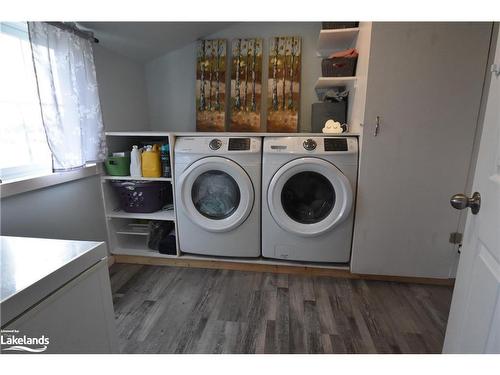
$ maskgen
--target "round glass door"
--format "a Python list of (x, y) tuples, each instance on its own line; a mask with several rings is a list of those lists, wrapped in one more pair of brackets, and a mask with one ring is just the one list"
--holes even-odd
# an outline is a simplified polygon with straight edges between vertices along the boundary
[(271, 179), (267, 194), (267, 201), (270, 212), (277, 224), (291, 233), (306, 236), (316, 236), (330, 230), (343, 221), (350, 214), (352, 207), (353, 195), (349, 181), (339, 169), (332, 164), (322, 159), (316, 158), (300, 158), (289, 162), (280, 168)]
[(331, 212), (335, 204), (335, 191), (332, 185), (328, 179), (319, 173), (310, 171), (300, 172), (294, 175), (286, 181), (282, 189), (281, 196), (281, 203), (286, 214), (291, 218), (301, 224), (312, 224), (317, 223), (325, 219)]
[(180, 189), (175, 193), (181, 195), (181, 209), (185, 211), (187, 217), (194, 223), (207, 231), (220, 232), (232, 230), (244, 222), (253, 208), (254, 200), (254, 191), (252, 183), (247, 173), (236, 163), (228, 159), (220, 157), (208, 157), (199, 160), (190, 165), (181, 175), (178, 181)]
[(192, 200), (197, 210), (204, 216), (210, 219), (219, 220), (227, 218), (235, 212), (240, 202), (240, 191), (236, 182), (230, 175), (225, 172), (217, 170), (210, 170), (199, 175), (195, 180), (192, 187), (191, 194)]

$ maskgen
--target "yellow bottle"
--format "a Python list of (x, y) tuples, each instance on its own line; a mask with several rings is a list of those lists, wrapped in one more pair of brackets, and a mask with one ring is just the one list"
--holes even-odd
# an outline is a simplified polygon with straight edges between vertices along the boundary
[(159, 147), (156, 143), (152, 146), (148, 146), (142, 153), (141, 158), (141, 168), (143, 177), (148, 177), (155, 178), (161, 176), (161, 171), (160, 152)]

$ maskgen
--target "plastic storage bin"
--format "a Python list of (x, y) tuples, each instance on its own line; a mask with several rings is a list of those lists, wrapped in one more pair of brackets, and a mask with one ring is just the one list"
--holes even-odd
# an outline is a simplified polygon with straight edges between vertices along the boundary
[(130, 176), (130, 156), (109, 156), (105, 162), (105, 167), (108, 175), (115, 176)]
[(172, 201), (171, 186), (162, 182), (152, 181), (113, 181), (112, 183), (119, 196), (121, 209), (122, 209), (126, 212), (137, 213), (149, 213), (161, 210), (163, 206)]

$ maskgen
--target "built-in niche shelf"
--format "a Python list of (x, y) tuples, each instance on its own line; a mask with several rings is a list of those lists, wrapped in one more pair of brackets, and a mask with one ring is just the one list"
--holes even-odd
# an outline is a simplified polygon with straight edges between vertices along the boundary
[(173, 209), (168, 210), (162, 210), (151, 213), (134, 213), (126, 212), (122, 210), (119, 210), (108, 212), (106, 216), (110, 218), (120, 218), (133, 219), (156, 220), (171, 221), (175, 221), (175, 214)]
[(347, 86), (351, 90), (355, 88), (356, 88), (356, 83), (357, 77), (353, 76), (349, 76), (351, 77), (321, 77), (316, 81), (315, 88), (326, 88), (334, 86)]
[(356, 43), (356, 39), (358, 35), (360, 28), (347, 28), (345, 29), (329, 29), (321, 30), (319, 36), (317, 46), (317, 52), (318, 56), (322, 57), (326, 57), (333, 52), (343, 50), (354, 47)]

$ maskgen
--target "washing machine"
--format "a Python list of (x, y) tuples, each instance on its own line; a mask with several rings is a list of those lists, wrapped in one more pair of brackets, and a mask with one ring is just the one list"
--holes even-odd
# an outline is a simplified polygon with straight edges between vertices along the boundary
[(180, 250), (186, 253), (233, 257), (257, 257), (261, 255), (260, 246), (261, 155), (262, 147), (262, 139), (257, 137), (215, 137), (197, 136), (195, 137), (180, 137), (176, 139), (174, 151), (174, 160), (176, 212)]
[(350, 259), (358, 165), (358, 143), (355, 137), (337, 137), (329, 136), (297, 137), (265, 137), (263, 145), (263, 157), (262, 232), (262, 256), (269, 258), (314, 262), (348, 263)]

